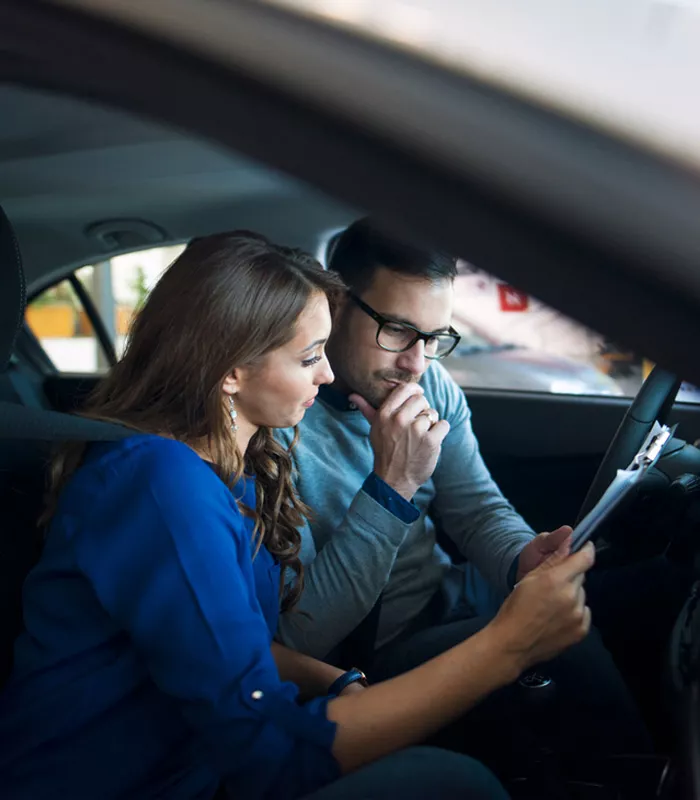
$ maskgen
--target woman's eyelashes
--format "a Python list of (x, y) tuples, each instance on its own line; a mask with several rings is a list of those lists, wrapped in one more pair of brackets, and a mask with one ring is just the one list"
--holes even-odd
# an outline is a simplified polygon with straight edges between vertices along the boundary
[(302, 367), (309, 367), (321, 361), (324, 355), (317, 355), (312, 357), (301, 362)]

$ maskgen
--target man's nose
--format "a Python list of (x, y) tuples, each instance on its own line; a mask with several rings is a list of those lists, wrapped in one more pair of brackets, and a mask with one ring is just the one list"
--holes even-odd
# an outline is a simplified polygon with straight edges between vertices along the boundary
[(417, 377), (421, 377), (427, 367), (425, 352), (425, 344), (422, 340), (418, 340), (409, 350), (402, 352), (397, 360), (397, 367), (408, 372)]

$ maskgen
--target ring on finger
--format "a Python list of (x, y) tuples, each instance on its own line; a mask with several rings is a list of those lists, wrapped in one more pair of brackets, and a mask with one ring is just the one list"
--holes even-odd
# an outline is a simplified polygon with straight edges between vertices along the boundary
[(433, 423), (429, 415), (424, 412), (420, 412), (422, 413), (417, 414), (412, 421), (412, 424), (416, 424), (421, 423), (425, 420), (428, 424), (426, 430), (432, 428)]
[(439, 419), (439, 416), (436, 410), (431, 408), (422, 410), (417, 416), (416, 419), (419, 417), (424, 416), (428, 418), (431, 424), (431, 426), (437, 423)]

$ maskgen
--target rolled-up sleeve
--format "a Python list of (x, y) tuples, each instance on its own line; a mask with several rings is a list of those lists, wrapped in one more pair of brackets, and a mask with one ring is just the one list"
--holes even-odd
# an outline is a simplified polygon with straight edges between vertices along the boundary
[(362, 488), (366, 493), (404, 523), (411, 524), (417, 520), (420, 515), (420, 511), (415, 505), (404, 498), (384, 481), (373, 472), (364, 481)]
[(129, 497), (129, 502), (94, 504), (99, 526), (100, 536), (73, 534), (76, 558), (109, 615), (128, 633), (156, 685), (179, 703), (183, 714), (203, 744), (212, 769), (228, 783), (236, 796), (290, 798), (312, 792), (340, 775), (331, 750), (336, 726), (326, 716), (326, 698), (299, 705), (296, 685), (281, 682), (271, 652), (271, 637), (256, 595), (251, 558), (250, 532), (224, 484), (193, 455), (182, 451), (182, 445), (164, 443), (137, 460), (133, 471), (118, 470), (104, 476), (106, 481), (124, 481), (124, 492), (106, 492), (107, 497)]

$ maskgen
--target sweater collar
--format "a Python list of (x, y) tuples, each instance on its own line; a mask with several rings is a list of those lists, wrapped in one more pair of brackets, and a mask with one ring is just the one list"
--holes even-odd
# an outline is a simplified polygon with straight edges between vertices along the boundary
[(334, 409), (340, 411), (357, 411), (357, 406), (349, 401), (348, 395), (328, 385), (323, 385), (319, 387), (319, 398), (325, 403)]

